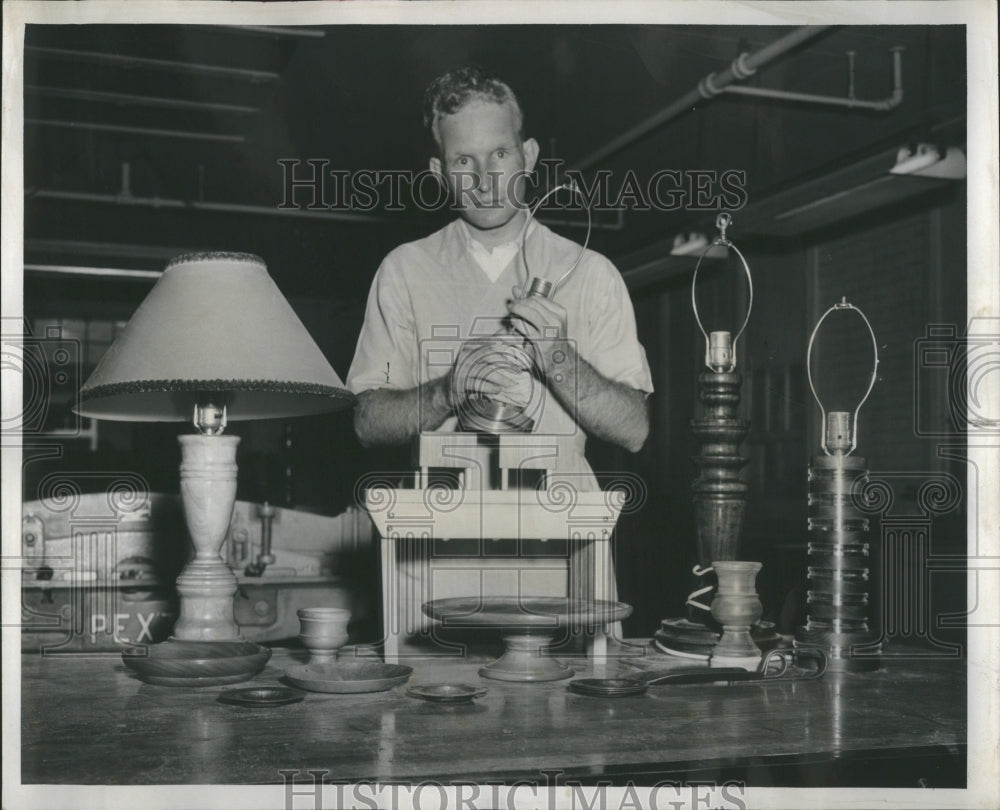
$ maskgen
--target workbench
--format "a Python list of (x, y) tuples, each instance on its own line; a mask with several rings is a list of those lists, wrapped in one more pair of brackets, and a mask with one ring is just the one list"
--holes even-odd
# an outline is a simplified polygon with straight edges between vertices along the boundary
[[(137, 680), (116, 657), (47, 657), (25, 652), (22, 662), (22, 780), (25, 784), (130, 785), (283, 783), (282, 771), (323, 770), (325, 781), (528, 781), (544, 784), (544, 771), (561, 771), (560, 779), (586, 784), (652, 784), (662, 779), (727, 781), (734, 778), (751, 786), (802, 786), (965, 787), (966, 671), (964, 661), (887, 661), (879, 671), (849, 674), (828, 672), (820, 680), (767, 683), (655, 686), (642, 696), (605, 699), (574, 694), (563, 681), (536, 684), (489, 681), (477, 676), (480, 661), (463, 658), (414, 660), (410, 681), (387, 692), (353, 695), (306, 693), (303, 702), (274, 708), (245, 708), (216, 701), (223, 689), (279, 684), (284, 669), (304, 661), (302, 650), (278, 647), (266, 668), (250, 682), (234, 686), (179, 688), (153, 686)], [(490, 690), (473, 703), (449, 706), (406, 697), (409, 685), (465, 681)], [(637, 641), (628, 651), (632, 657), (609, 661), (606, 675), (690, 664), (655, 653), (645, 641)], [(584, 657), (565, 659), (583, 675), (594, 674), (594, 663)]]

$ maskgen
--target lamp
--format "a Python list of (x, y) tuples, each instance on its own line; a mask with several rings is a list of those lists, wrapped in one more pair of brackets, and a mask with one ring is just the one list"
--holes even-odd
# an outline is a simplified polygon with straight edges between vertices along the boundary
[[(807, 372), (811, 391), (820, 409), (821, 448), (824, 454), (812, 457), (808, 474), (808, 582), (806, 623), (798, 628), (795, 635), (795, 648), (819, 647), (826, 653), (832, 671), (861, 671), (879, 668), (880, 645), (868, 627), (869, 538), (869, 522), (861, 508), (868, 483), (868, 472), (865, 459), (852, 454), (857, 446), (859, 412), (871, 393), (877, 380), (879, 360), (877, 339), (869, 321), (861, 310), (843, 298), (821, 316), (810, 337), (807, 353)], [(865, 389), (856, 405), (847, 410), (829, 410), (817, 390), (813, 374), (813, 350), (821, 326), (832, 313), (857, 314), (867, 332), (862, 339), (865, 344), (870, 337), (872, 370)], [(850, 366), (858, 365), (854, 358), (846, 357), (842, 340), (833, 344), (837, 360)], [(854, 392), (838, 391), (837, 400), (855, 400)]]
[[(749, 423), (738, 416), (741, 377), (737, 370), (737, 343), (748, 323), (753, 301), (753, 285), (749, 265), (725, 232), (733, 220), (728, 213), (720, 213), (716, 221), (719, 233), (701, 254), (692, 278), (692, 308), (705, 345), (704, 369), (698, 376), (699, 400), (704, 407), (704, 415), (691, 421), (691, 429), (701, 447), (695, 459), (701, 474), (692, 486), (695, 508), (697, 564), (693, 568), (694, 588), (686, 600), (687, 617), (664, 619), (654, 635), (654, 646), (663, 653), (707, 661), (712, 655), (721, 635), (710, 619), (713, 587), (703, 578), (713, 571), (715, 561), (737, 561), (748, 488), (738, 473), (748, 460), (740, 454), (740, 445), (749, 430)], [(748, 287), (746, 314), (735, 335), (729, 331), (705, 331), (695, 296), (701, 261), (714, 252), (732, 252), (740, 262)], [(774, 634), (756, 625), (754, 630), (757, 643), (772, 644)]]
[(176, 580), (181, 603), (173, 638), (194, 643), (239, 640), (232, 601), (237, 588), (236, 578), (219, 554), (230, 522), (236, 494), (238, 436), (222, 435), (229, 421), (308, 415), (349, 407), (354, 400), (268, 274), (263, 260), (250, 254), (217, 252), (182, 255), (169, 262), (162, 276), (81, 389), (79, 413), (92, 418), (129, 421), (193, 421), (197, 433), (177, 437), (181, 445), (180, 488), (186, 521), (196, 553)]

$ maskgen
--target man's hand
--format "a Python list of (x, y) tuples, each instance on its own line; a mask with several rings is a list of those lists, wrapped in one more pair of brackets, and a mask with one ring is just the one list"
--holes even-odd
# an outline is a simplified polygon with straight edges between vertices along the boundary
[(565, 358), (569, 342), (567, 338), (568, 330), (566, 310), (553, 300), (539, 296), (519, 297), (520, 287), (514, 287), (512, 291), (514, 296), (508, 303), (512, 327), (530, 342), (536, 353), (536, 360), (546, 378), (555, 364)]
[(532, 389), (531, 360), (519, 346), (514, 345), (509, 338), (497, 337), (466, 340), (460, 349), (454, 365), (450, 395), (450, 404), (454, 407), (469, 395), (476, 395), (524, 408), (530, 401)]
[(605, 439), (636, 453), (643, 445), (649, 433), (649, 418), (645, 393), (605, 377), (576, 352), (575, 342), (568, 339), (567, 312), (561, 305), (547, 298), (536, 296), (519, 298), (519, 288), (514, 287), (514, 300), (508, 302), (512, 327), (529, 341), (535, 352), (535, 359), (549, 387), (564, 408), (586, 433)]

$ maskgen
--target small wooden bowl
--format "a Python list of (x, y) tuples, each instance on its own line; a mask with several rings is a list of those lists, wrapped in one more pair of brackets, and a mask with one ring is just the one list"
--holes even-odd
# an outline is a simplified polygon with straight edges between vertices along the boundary
[(250, 679), (266, 665), (271, 656), (271, 650), (249, 641), (226, 641), (222, 642), (180, 641), (171, 639), (166, 642), (145, 647), (133, 647), (122, 652), (123, 664), (144, 680), (162, 685), (204, 686), (238, 682)]

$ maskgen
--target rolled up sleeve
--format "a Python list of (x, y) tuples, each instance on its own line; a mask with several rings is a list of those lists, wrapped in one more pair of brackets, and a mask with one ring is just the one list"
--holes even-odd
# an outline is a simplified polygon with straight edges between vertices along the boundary
[(653, 391), (652, 379), (645, 352), (638, 339), (634, 310), (624, 282), (616, 268), (603, 257), (596, 257), (599, 263), (594, 273), (589, 276), (593, 279), (593, 287), (588, 295), (593, 303), (588, 318), (591, 351), (586, 359), (601, 374), (607, 378), (648, 393)]
[(377, 388), (408, 389), (417, 386), (418, 358), (413, 313), (402, 269), (394, 255), (390, 254), (381, 265), (374, 278), (367, 302), (365, 316), (352, 363), (347, 376), (346, 385), (355, 394)]

